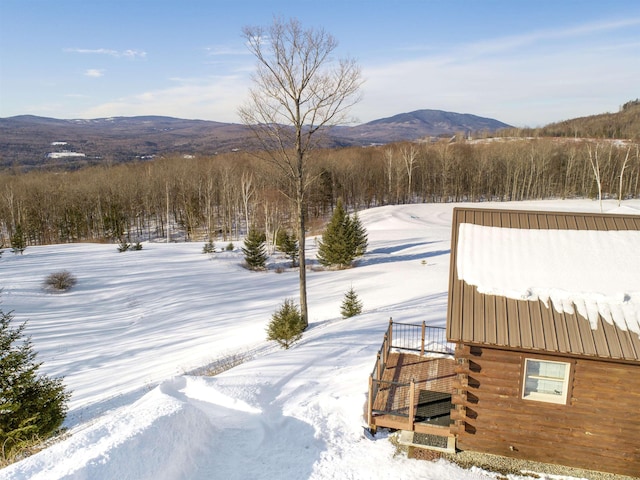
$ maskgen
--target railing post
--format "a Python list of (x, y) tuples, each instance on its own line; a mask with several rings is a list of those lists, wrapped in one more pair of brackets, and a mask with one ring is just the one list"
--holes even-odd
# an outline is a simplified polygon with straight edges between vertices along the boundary
[(389, 350), (393, 344), (393, 321), (391, 316), (389, 322), (388, 332)]
[(377, 380), (381, 380), (383, 375), (382, 368), (381, 357), (380, 352), (378, 352), (377, 357), (377, 376), (378, 376)]
[(369, 380), (369, 394), (368, 398), (367, 415), (367, 420), (370, 430), (372, 427), (372, 420), (373, 398), (373, 375), (370, 375)]
[(413, 377), (410, 382), (409, 401), (409, 430), (414, 431), (415, 411), (415, 383)]
[(425, 341), (425, 333), (426, 327), (424, 319), (422, 322), (421, 335), (421, 346), (420, 355), (422, 356), (424, 355)]

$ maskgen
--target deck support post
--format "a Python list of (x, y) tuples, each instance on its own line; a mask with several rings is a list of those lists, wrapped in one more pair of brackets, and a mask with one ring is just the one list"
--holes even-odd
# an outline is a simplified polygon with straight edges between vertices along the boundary
[(409, 426), (408, 430), (414, 431), (415, 411), (415, 382), (412, 377), (410, 384), (409, 399)]
[(367, 408), (367, 421), (370, 429), (376, 428), (372, 425), (373, 421), (372, 409), (373, 407), (373, 375), (370, 375), (369, 380), (369, 388)]

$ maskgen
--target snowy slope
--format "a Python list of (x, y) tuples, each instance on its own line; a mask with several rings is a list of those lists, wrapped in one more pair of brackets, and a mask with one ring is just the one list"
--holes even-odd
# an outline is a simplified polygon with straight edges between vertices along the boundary
[[(386, 206), (359, 213), (369, 235), (369, 251), (356, 268), (337, 272), (309, 271), (308, 290), (311, 325), (299, 344), (285, 352), (264, 341), (266, 323), (283, 299), (297, 296), (297, 271), (257, 273), (241, 269), (241, 254), (233, 251), (204, 256), (201, 244), (144, 244), (143, 251), (118, 253), (115, 246), (90, 244), (29, 247), (21, 257), (6, 252), (0, 260), (3, 311), (13, 310), (17, 322), (26, 320), (45, 373), (62, 376), (73, 393), (67, 424), (71, 435), (42, 452), (0, 471), (0, 479), (213, 479), (368, 479), (372, 478), (469, 479), (492, 477), (488, 472), (462, 470), (443, 461), (435, 464), (395, 456), (394, 447), (381, 434), (374, 441), (364, 435), (364, 410), (368, 379), (389, 318), (405, 322), (422, 322), (443, 326), (445, 322), (452, 204)], [(248, 352), (256, 358), (215, 377), (189, 376), (188, 371), (235, 352)], [(70, 292), (56, 295), (44, 292), (40, 286), (46, 274), (66, 268), (78, 277), (78, 284)], [(549, 208), (559, 210), (598, 211), (597, 202), (586, 201), (508, 203), (508, 208)], [(343, 320), (338, 313), (342, 297), (352, 285), (365, 305), (361, 316)], [(640, 201), (631, 201), (625, 207), (640, 210)], [(311, 238), (308, 258), (315, 257)]]

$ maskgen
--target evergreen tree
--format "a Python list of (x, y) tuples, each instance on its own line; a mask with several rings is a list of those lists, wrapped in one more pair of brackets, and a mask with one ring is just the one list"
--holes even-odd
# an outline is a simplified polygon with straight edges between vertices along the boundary
[(28, 337), (20, 342), (26, 322), (14, 329), (10, 325), (13, 316), (0, 311), (0, 443), (5, 459), (11, 458), (25, 446), (39, 440), (44, 440), (58, 431), (65, 417), (70, 394), (66, 391), (61, 378), (53, 379), (37, 373), (41, 364), (35, 362), (36, 353), (32, 349), (31, 341)]
[(266, 251), (266, 235), (254, 228), (251, 228), (247, 236), (244, 241), (244, 246), (242, 249), (245, 257), (245, 261), (249, 269), (254, 270), (261, 270), (265, 268), (267, 258), (268, 258)]
[(22, 254), (26, 248), (26, 239), (24, 233), (20, 224), (18, 224), (15, 228), (14, 232), (10, 239), (11, 243), (12, 251), (15, 254)]
[(302, 337), (304, 329), (306, 328), (305, 323), (298, 308), (291, 299), (286, 299), (279, 309), (272, 315), (272, 319), (267, 328), (267, 340), (275, 340), (282, 348), (287, 349)]
[(341, 314), (343, 318), (348, 318), (361, 314), (363, 306), (361, 301), (359, 299), (355, 291), (352, 286), (349, 291), (345, 295), (343, 301), (341, 305)]
[(366, 231), (362, 225), (356, 213), (352, 219), (345, 211), (339, 198), (331, 219), (323, 234), (322, 239), (319, 243), (318, 252), (317, 256), (320, 263), (325, 266), (336, 266), (340, 268), (346, 268), (350, 266), (355, 258), (364, 254), (368, 244), (368, 240)]
[(355, 245), (355, 252), (356, 258), (365, 254), (368, 246), (368, 235), (365, 229), (360, 220), (358, 213), (356, 212), (351, 220), (351, 230), (352, 228), (353, 241)]
[(292, 261), (292, 266), (296, 266), (298, 261), (299, 255), (299, 248), (298, 243), (294, 236), (290, 234), (284, 229), (279, 229), (277, 235), (276, 240), (276, 244), (278, 248), (288, 259)]
[(350, 266), (354, 258), (352, 241), (349, 237), (349, 218), (344, 209), (341, 201), (339, 198), (330, 221), (325, 230), (319, 243), (317, 257), (320, 263), (325, 266), (337, 266), (341, 268), (345, 268)]

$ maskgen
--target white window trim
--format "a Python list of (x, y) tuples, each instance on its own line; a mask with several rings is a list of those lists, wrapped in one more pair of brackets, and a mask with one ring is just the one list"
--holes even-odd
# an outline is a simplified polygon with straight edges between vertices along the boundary
[[(557, 404), (567, 404), (569, 382), (571, 371), (571, 364), (567, 362), (562, 362), (537, 358), (525, 358), (523, 372), (522, 398), (526, 400), (538, 401)], [(562, 394), (558, 395), (536, 392), (526, 392), (526, 383), (528, 378), (535, 378), (538, 376), (531, 375), (527, 375), (527, 364), (529, 361), (534, 362), (542, 362), (563, 365), (565, 368), (563, 377), (554, 377), (553, 380), (562, 381)]]

